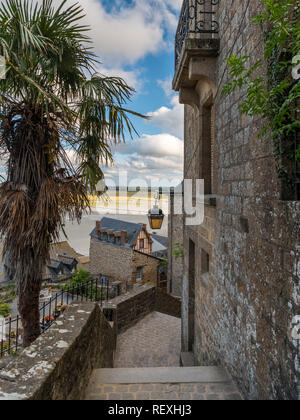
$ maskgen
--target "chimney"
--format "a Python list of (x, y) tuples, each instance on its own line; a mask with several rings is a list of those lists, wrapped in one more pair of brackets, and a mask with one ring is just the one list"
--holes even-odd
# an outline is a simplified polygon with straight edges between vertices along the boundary
[(96, 221), (96, 234), (99, 235), (100, 235), (101, 226), (101, 222), (100, 221)]
[(125, 246), (127, 239), (127, 232), (126, 230), (122, 230), (121, 233), (121, 240), (120, 244), (121, 246)]

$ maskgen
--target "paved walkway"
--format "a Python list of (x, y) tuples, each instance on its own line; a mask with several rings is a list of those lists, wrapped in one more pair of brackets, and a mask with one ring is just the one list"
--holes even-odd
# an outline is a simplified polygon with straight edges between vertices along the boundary
[(228, 375), (223, 369), (216, 367), (191, 367), (183, 368), (179, 367), (180, 361), (181, 337), (181, 320), (159, 313), (154, 312), (149, 315), (118, 337), (117, 348), (113, 369), (98, 369), (93, 372), (87, 391), (86, 400), (93, 400), (233, 400), (241, 399), (240, 395)]
[(119, 368), (149, 367), (164, 367), (179, 366), (180, 362), (181, 332), (181, 320), (161, 313), (154, 312), (147, 316), (136, 325), (125, 332), (118, 337), (117, 348), (114, 367)]

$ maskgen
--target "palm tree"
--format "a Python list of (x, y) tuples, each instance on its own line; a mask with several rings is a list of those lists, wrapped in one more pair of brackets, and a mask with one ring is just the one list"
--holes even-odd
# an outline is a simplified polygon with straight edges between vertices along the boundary
[[(6, 163), (5, 179), (0, 188), (0, 233), (4, 240), (4, 253), (7, 263), (13, 270), (18, 289), (20, 313), (24, 331), (24, 346), (31, 344), (40, 334), (39, 296), (42, 280), (42, 273), (49, 254), (49, 244), (58, 239), (66, 214), (79, 221), (82, 215), (89, 207), (87, 192), (95, 192), (97, 183), (104, 177), (99, 165), (109, 162), (112, 158), (110, 147), (112, 143), (122, 141), (126, 132), (132, 136), (135, 131), (129, 115), (144, 116), (124, 108), (134, 92), (122, 79), (115, 77), (105, 77), (95, 72), (97, 63), (87, 31), (90, 29), (82, 24), (83, 10), (78, 4), (68, 5), (66, 0), (62, 0), (60, 6), (55, 8), (52, 0), (38, 2), (25, 0), (8, 0), (0, 5), (0, 54), (5, 58), (6, 66), (5, 78), (0, 81), (0, 139), (1, 157)], [(76, 156), (76, 163), (73, 162), (72, 156)]]

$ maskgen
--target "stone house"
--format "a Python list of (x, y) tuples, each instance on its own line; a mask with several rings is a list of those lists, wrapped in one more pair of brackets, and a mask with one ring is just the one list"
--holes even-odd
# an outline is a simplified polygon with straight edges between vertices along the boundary
[[(182, 351), (193, 353), (196, 365), (222, 365), (226, 367), (246, 399), (299, 399), (299, 365), (300, 343), (293, 333), (293, 323), (300, 312), (299, 302), (300, 248), (300, 201), (286, 199), (277, 173), (272, 141), (258, 135), (266, 121), (241, 115), (238, 106), (243, 100), (243, 91), (224, 96), (222, 88), (229, 78), (226, 60), (232, 53), (263, 59), (263, 38), (252, 21), (262, 4), (260, 0), (242, 1), (238, 0), (197, 2), (184, 0), (176, 40), (176, 64), (173, 86), (174, 90), (179, 92), (180, 102), (185, 105), (184, 164), (184, 179), (205, 179), (204, 222), (200, 225), (190, 226), (185, 223), (185, 217), (181, 218), (171, 212), (169, 249), (176, 240), (183, 242), (184, 255), (182, 283), (183, 315)], [(169, 279), (173, 277), (175, 268), (171, 265)], [(195, 5), (192, 14), (189, 9)]]
[(79, 263), (79, 257), (80, 257), (67, 241), (61, 241), (63, 242), (52, 243), (50, 247), (49, 258), (44, 271), (43, 276), (43, 281), (48, 282), (55, 282), (66, 281), (72, 278), (73, 272), (78, 268), (83, 268)]
[[(89, 262), (89, 258), (77, 253), (71, 246), (68, 241), (60, 241), (62, 242), (51, 243), (49, 253), (49, 258), (44, 269), (43, 276), (43, 282), (55, 282), (66, 281), (73, 277), (72, 276), (75, 269), (81, 269), (88, 270)], [(3, 244), (0, 242), (0, 288), (9, 285), (12, 280), (8, 275), (7, 268), (3, 259)]]
[(90, 261), (89, 270), (92, 275), (97, 275), (101, 274), (112, 278), (122, 284), (122, 291), (124, 292), (132, 288), (136, 284), (141, 284), (152, 283), (160, 287), (160, 268), (162, 261), (158, 258), (151, 255), (152, 251), (152, 242), (151, 235), (147, 232), (146, 225), (130, 223), (105, 217), (100, 221), (96, 221), (96, 226), (91, 234), (90, 253)]

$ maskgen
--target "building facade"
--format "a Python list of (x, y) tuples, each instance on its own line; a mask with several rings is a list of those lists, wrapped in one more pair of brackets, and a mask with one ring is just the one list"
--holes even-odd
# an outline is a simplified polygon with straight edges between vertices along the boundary
[[(300, 342), (295, 335), (294, 322), (300, 314), (299, 304), (300, 248), (300, 202), (283, 200), (282, 187), (277, 173), (272, 141), (259, 135), (266, 121), (241, 115), (238, 106), (243, 100), (243, 91), (224, 96), (221, 89), (229, 79), (227, 60), (233, 53), (263, 59), (264, 42), (260, 33), (251, 21), (263, 5), (260, 0), (200, 1), (184, 0), (176, 41), (176, 67), (173, 85), (174, 90), (179, 92), (180, 102), (185, 105), (185, 142), (184, 179), (205, 179), (205, 212), (203, 225), (189, 226), (183, 221), (184, 260), (182, 293), (183, 301), (183, 327), (182, 352), (193, 352), (197, 365), (222, 365), (226, 367), (246, 399), (299, 399)], [(171, 238), (177, 234), (173, 227), (178, 225), (171, 213)]]
[(169, 232), (168, 251), (168, 271), (167, 275), (168, 279), (168, 292), (173, 295), (180, 297), (182, 294), (182, 283), (184, 271), (183, 268), (183, 255), (184, 231), (184, 222), (182, 212), (182, 205), (179, 205), (180, 209), (176, 213), (176, 203), (178, 199), (179, 203), (182, 196), (182, 191), (180, 187), (180, 191), (171, 191), (169, 205), (168, 231)]
[(140, 285), (150, 283), (156, 286), (160, 287), (161, 278), (160, 267), (162, 263), (161, 259), (152, 256), (152, 242), (151, 235), (147, 232), (146, 225), (130, 223), (104, 217), (101, 221), (96, 222), (96, 226), (91, 234), (89, 271), (93, 275), (97, 275), (101, 274), (112, 278), (116, 281), (121, 283), (121, 291), (125, 292), (129, 290), (135, 285)]

